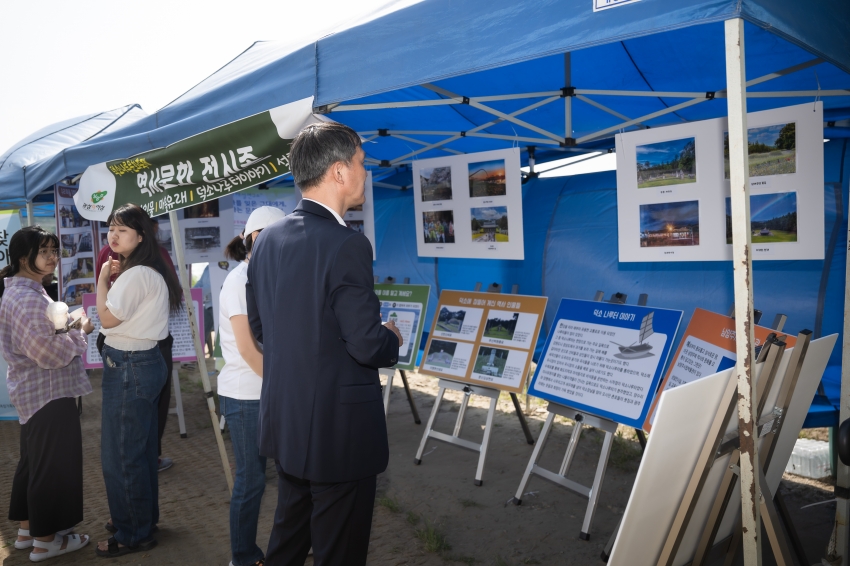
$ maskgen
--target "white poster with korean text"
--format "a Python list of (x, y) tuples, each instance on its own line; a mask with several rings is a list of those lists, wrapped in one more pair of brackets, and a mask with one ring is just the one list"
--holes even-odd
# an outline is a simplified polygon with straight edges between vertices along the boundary
[(519, 148), (507, 149), (414, 161), (412, 165), (418, 253), (419, 257), (439, 257), (505, 259), (524, 259), (521, 179)]
[[(616, 135), (619, 256), (620, 262), (659, 261), (727, 261), (732, 259), (732, 243), (727, 121), (723, 118), (625, 133)], [(823, 140), (822, 103), (800, 105), (747, 114), (752, 254), (754, 260), (824, 259)]]
[(21, 229), (21, 222), (18, 210), (7, 210), (5, 211), (0, 211), (0, 268), (8, 266), (9, 262), (8, 249), (10, 240), (14, 233)]

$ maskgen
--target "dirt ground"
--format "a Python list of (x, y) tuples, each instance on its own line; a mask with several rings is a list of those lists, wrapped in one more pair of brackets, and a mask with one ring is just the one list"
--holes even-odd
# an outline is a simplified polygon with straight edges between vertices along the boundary
[[(391, 398), (389, 418), (390, 465), (379, 478), (379, 492), (373, 522), (369, 556), (369, 565), (418, 565), (475, 564), (503, 566), (529, 564), (564, 565), (602, 565), (600, 554), (623, 513), (640, 459), (640, 449), (631, 430), (620, 427), (588, 541), (578, 539), (587, 500), (537, 477), (530, 479), (521, 507), (510, 504), (533, 449), (525, 440), (508, 395), (501, 396), (481, 488), (473, 484), (478, 454), (430, 439), (421, 466), (414, 465), (414, 458), (437, 391), (437, 379), (412, 373), (410, 383), (423, 424), (415, 425), (398, 377)], [(160, 474), (161, 522), (157, 548), (113, 560), (117, 564), (188, 565), (227, 565), (229, 561), (228, 507), (229, 496), (203, 393), (196, 374), (180, 370), (188, 439), (180, 439), (176, 415), (170, 416), (163, 444), (164, 455), (174, 458), (174, 467)], [(93, 393), (85, 398), (82, 418), (85, 476), (85, 519), (76, 532), (90, 534), (95, 542), (109, 537), (102, 525), (109, 519), (100, 464), (100, 371), (92, 374)], [(802, 508), (833, 499), (831, 485), (787, 476), (782, 484), (787, 503), (807, 551), (810, 565), (819, 562), (829, 538), (836, 508), (833, 502)], [(19, 424), (3, 420), (0, 424), (0, 507), (4, 515), (18, 458)], [(591, 485), (602, 434), (585, 430), (569, 478)], [(539, 464), (557, 471), (565, 450), (572, 424), (559, 416)], [(258, 544), (264, 549), (268, 540), (276, 502), (276, 475), (270, 462), (259, 525)], [(0, 562), (9, 566), (29, 563), (27, 551), (17, 551), (12, 546), (18, 525), (4, 519), (0, 521)], [(462, 436), (477, 443), (481, 438), (488, 398), (472, 397)], [(435, 429), (451, 433), (462, 393), (448, 391), (442, 404)], [(94, 546), (47, 562), (56, 565), (91, 563), (95, 558)], [(528, 422), (536, 439), (546, 414), (545, 403), (532, 398)], [(228, 433), (224, 436), (232, 464)]]

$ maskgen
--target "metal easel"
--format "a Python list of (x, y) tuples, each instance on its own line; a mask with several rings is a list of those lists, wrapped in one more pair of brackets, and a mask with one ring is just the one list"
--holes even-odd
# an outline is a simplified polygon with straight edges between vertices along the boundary
[[(521, 505), (523, 494), (532, 473), (589, 499), (579, 537), (585, 541), (590, 539), (590, 531), (613, 442), (613, 438), (619, 424), (611, 420), (581, 412), (558, 403), (550, 402), (547, 407), (548, 415), (516, 493), (512, 500), (515, 505)], [(592, 486), (588, 487), (567, 478), (584, 425), (604, 431), (604, 438)], [(557, 473), (546, 469), (537, 464), (546, 443), (556, 415), (572, 419), (575, 423), (570, 438), (564, 458)], [(625, 304), (627, 295), (615, 292), (607, 302), (617, 304)], [(648, 294), (641, 294), (638, 301), (638, 306), (646, 306)], [(604, 291), (597, 291), (593, 301), (603, 301)], [(643, 448), (646, 441), (642, 431), (637, 431)]]
[[(705, 564), (741, 473), (738, 464), (740, 457), (739, 437), (737, 430), (725, 437), (725, 430), (737, 405), (737, 380), (730, 379), (690, 480), (657, 564), (661, 566), (672, 566), (710, 471), (718, 458), (730, 455), (726, 470), (691, 565), (698, 566)], [(778, 512), (765, 477), (765, 472), (770, 466), (776, 443), (793, 396), (813, 332), (804, 329), (799, 335), (784, 375), (781, 380), (775, 406), (771, 412), (764, 416), (764, 407), (768, 393), (775, 385), (779, 365), (787, 344), (772, 333), (759, 353), (756, 363), (763, 366), (757, 385), (758, 413), (758, 437), (761, 441), (757, 474), (761, 493), (765, 495), (760, 500), (762, 521), (777, 563), (781, 566), (793, 566), (794, 560), (780, 523), (780, 512), (787, 512), (781, 499), (778, 506), (782, 511)], [(742, 539), (741, 520), (739, 516), (732, 534), (714, 547), (725, 554), (724, 565), (729, 566), (734, 560)], [(795, 547), (799, 544), (793, 527), (786, 517), (786, 524)], [(802, 564), (808, 564), (804, 555), (799, 556), (800, 548), (795, 548)]]
[[(438, 379), (439, 390), (414, 461), (416, 465), (421, 464), (424, 451), (429, 437), (479, 453), (479, 460), (474, 482), (475, 486), (483, 486), (482, 476), (496, 409), (501, 390), (487, 387), (462, 383), (443, 378)], [(488, 397), (490, 401), (482, 442), (479, 444), (460, 438), (463, 422), (469, 399), (472, 394)], [(444, 393), (448, 389), (464, 392), (454, 429), (451, 435), (432, 430)], [(516, 394), (511, 392), (510, 395), (528, 444), (534, 444), (534, 440), (531, 434), (517, 398)], [(485, 292), (492, 293), (501, 293), (501, 285), (493, 282)], [(482, 283), (477, 282), (474, 289), (475, 293), (481, 291)], [(518, 285), (513, 285), (511, 294), (516, 294), (518, 290)]]
[[(385, 414), (385, 418), (388, 418), (388, 411), (390, 396), (392, 389), (392, 384), (396, 370), (395, 368), (379, 368), (379, 374), (386, 378), (386, 383), (382, 385), (383, 395), (383, 399)], [(410, 390), (405, 370), (398, 370), (401, 377), (402, 381), (410, 408), (413, 415), (415, 424), (422, 424)], [(384, 279), (383, 283), (388, 284), (395, 284), (396, 281), (394, 277), (389, 276)], [(403, 283), (408, 285), (411, 278), (405, 277)], [(411, 354), (415, 356), (416, 352)], [(377, 283), (377, 275), (375, 279)]]

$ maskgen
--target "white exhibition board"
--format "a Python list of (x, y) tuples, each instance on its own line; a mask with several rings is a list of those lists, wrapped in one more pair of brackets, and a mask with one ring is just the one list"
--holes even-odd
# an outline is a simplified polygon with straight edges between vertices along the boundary
[[(732, 259), (728, 169), (727, 146), (727, 118), (722, 118), (625, 133), (616, 135), (619, 262), (660, 261), (727, 261)], [(821, 103), (817, 102), (747, 114), (751, 202), (750, 209), (754, 260), (824, 259), (823, 138), (823, 112)]]
[[(612, 566), (652, 565), (656, 564), (714, 418), (719, 409), (720, 400), (729, 380), (734, 378), (734, 367), (724, 371), (663, 392), (648, 441), (608, 564)], [(775, 493), (837, 338), (835, 334), (811, 342), (782, 430), (777, 438), (772, 462), (766, 476), (769, 487)], [(681, 566), (692, 559), (720, 485), (729, 459), (728, 455), (716, 460), (707, 478), (674, 562), (674, 566)], [(740, 511), (740, 484), (737, 484), (715, 540), (721, 540), (730, 535)], [(777, 373), (777, 379), (767, 399), (764, 414), (771, 412), (778, 393), (778, 381), (785, 373), (793, 348), (785, 352)], [(737, 430), (737, 411), (733, 411), (726, 433)], [(759, 364), (755, 367), (758, 375), (763, 366)]]
[[(224, 249), (233, 237), (234, 216), (233, 211), (233, 197), (229, 195), (221, 198), (207, 201), (178, 211), (178, 225), (181, 231), (184, 251), (184, 261), (188, 264), (195, 263), (216, 262), (224, 259)], [(161, 224), (160, 230), (166, 227)], [(161, 240), (165, 237), (163, 233)]]
[(418, 256), (423, 257), (443, 257), (523, 260), (524, 256), (520, 156), (519, 148), (507, 149), (413, 161), (412, 166)]
[(372, 245), (373, 255), (373, 262), (376, 258), (376, 251), (373, 195), (372, 172), (367, 170), (367, 177), (365, 185), (365, 202), (361, 205), (347, 211), (343, 218), (346, 226), (365, 235)]

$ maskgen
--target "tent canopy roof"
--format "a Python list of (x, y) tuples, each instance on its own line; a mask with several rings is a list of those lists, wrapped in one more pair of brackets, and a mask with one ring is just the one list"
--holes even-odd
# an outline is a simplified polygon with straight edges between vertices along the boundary
[[(302, 46), (276, 42), (259, 42), (159, 112), (124, 129), (69, 148), (64, 154), (33, 165), (26, 192), (30, 197), (60, 179), (99, 162), (132, 156), (289, 102), (313, 95), (316, 106), (361, 103), (448, 99), (454, 94), (467, 97), (559, 91), (563, 87), (622, 90), (716, 92), (725, 88), (723, 20), (740, 17), (748, 22), (746, 29), (748, 79), (821, 58), (825, 62), (753, 87), (751, 91), (850, 89), (850, 6), (842, 0), (803, 3), (796, 0), (663, 0), (641, 1), (593, 13), (591, 0), (471, 0), (461, 3), (446, 0), (427, 0)], [(579, 138), (622, 123), (624, 119), (598, 107), (599, 103), (628, 118), (637, 118), (689, 100), (665, 96), (637, 97), (588, 95), (596, 104), (573, 98), (573, 136), (566, 135), (564, 100), (554, 100), (518, 117), (535, 128), (502, 120), (478, 131), (491, 137), (460, 137), (448, 147), (454, 152), (473, 152), (518, 144), (540, 146), (538, 161), (567, 156), (554, 138)], [(374, 164), (394, 160), (448, 136), (441, 133), (378, 137), (377, 129), (463, 133), (499, 118), (496, 114), (467, 103), (438, 106), (346, 112), (331, 107), (331, 117), (376, 136), (367, 147)], [(726, 115), (726, 102), (719, 98), (693, 104), (676, 112), (643, 121), (652, 126)], [(850, 96), (824, 97), (827, 120), (850, 117)], [(510, 113), (547, 97), (485, 102), (495, 112)], [(789, 105), (809, 100), (813, 97), (749, 99), (750, 110)], [(610, 148), (612, 131), (596, 140), (582, 140), (581, 151)], [(571, 81), (565, 81), (564, 56), (571, 52)], [(446, 154), (436, 149), (416, 154), (417, 159)], [(436, 92), (423, 86), (431, 83), (443, 90)], [(550, 145), (532, 141), (549, 137)]]

